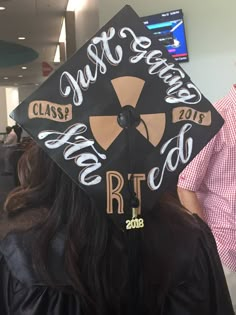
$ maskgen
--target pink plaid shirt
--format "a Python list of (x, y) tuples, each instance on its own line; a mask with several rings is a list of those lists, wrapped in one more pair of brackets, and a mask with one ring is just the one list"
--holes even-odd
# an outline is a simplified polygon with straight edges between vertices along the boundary
[(215, 237), (222, 263), (232, 270), (236, 271), (236, 84), (230, 90), (229, 94), (215, 104), (215, 107), (225, 120), (225, 123), (219, 132), (182, 172), (179, 177), (178, 186), (185, 189), (196, 192), (199, 201), (202, 206), (206, 220), (212, 231)]

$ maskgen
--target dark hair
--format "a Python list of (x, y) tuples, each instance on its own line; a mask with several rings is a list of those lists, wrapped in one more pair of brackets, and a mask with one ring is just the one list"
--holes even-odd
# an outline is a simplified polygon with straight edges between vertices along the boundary
[(19, 125), (15, 124), (12, 128), (17, 136), (17, 142), (19, 143), (21, 140), (22, 129)]
[[(115, 227), (109, 217), (102, 211), (96, 208), (94, 203), (36, 144), (32, 144), (21, 158), (18, 167), (19, 178), (21, 185), (10, 193), (5, 204), (5, 208), (10, 214), (19, 212), (28, 209), (48, 210), (45, 219), (33, 228), (40, 233), (37, 242), (37, 251), (33, 254), (36, 267), (45, 280), (52, 286), (57, 286), (48, 268), (48, 252), (50, 243), (56, 233), (63, 228), (65, 235), (65, 267), (70, 283), (81, 299), (82, 314), (104, 315), (109, 314), (123, 314), (121, 301), (127, 301), (127, 287), (129, 278), (127, 253), (127, 234)], [(140, 287), (142, 307), (139, 313), (152, 314), (157, 312), (162, 299), (169, 287), (171, 280), (172, 263), (168, 253), (173, 246), (176, 238), (176, 233), (180, 233), (183, 226), (188, 220), (185, 214), (169, 198), (158, 205), (158, 211), (151, 211), (145, 218), (145, 225), (151, 225), (141, 232), (141, 256), (146, 258), (142, 261), (143, 268), (140, 275)], [(173, 231), (166, 233), (165, 224), (173, 225)], [(168, 215), (168, 209), (172, 209), (172, 214)], [(150, 222), (157, 222), (154, 227)]]
[(6, 126), (6, 133), (8, 134), (12, 131), (12, 127), (8, 126)]

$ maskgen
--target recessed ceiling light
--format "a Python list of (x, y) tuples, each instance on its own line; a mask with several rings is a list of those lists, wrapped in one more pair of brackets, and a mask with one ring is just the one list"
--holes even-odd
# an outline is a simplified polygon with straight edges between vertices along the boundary
[(24, 76), (22, 75), (18, 75), (19, 78), (22, 78)]
[(21, 69), (26, 70), (28, 68), (26, 66), (22, 66)]
[(7, 77), (2, 78), (5, 80), (6, 80), (9, 78)]
[(18, 37), (18, 40), (25, 40), (26, 38), (22, 36)]
[(4, 11), (6, 8), (7, 7), (0, 6), (0, 11)]

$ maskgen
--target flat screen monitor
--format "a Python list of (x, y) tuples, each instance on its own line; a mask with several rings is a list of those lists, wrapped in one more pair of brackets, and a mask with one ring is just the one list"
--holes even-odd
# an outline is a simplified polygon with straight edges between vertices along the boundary
[(181, 9), (175, 10), (157, 14), (143, 17), (141, 19), (145, 25), (161, 43), (165, 46), (168, 51), (177, 62), (184, 62), (189, 61), (185, 31), (184, 21), (183, 17), (183, 13)]

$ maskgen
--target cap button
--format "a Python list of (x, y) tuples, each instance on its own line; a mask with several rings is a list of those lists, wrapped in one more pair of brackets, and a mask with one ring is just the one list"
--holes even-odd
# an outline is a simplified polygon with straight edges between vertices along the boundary
[(130, 105), (127, 105), (123, 107), (121, 112), (118, 115), (117, 120), (119, 125), (123, 128), (129, 128), (133, 126), (136, 127), (139, 125), (140, 121), (140, 116), (134, 108)]

